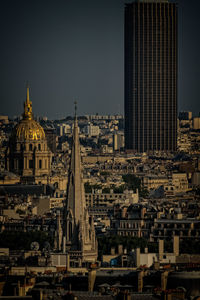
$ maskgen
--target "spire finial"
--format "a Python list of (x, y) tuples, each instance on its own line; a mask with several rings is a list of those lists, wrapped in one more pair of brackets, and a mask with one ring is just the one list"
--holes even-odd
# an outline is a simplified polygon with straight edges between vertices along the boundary
[(27, 81), (26, 88), (26, 101), (24, 103), (24, 111), (23, 118), (25, 119), (29, 119), (29, 120), (33, 119), (32, 108), (32, 102), (30, 101), (29, 88), (29, 84)]
[(75, 118), (77, 117), (77, 101), (74, 102)]
[(27, 90), (26, 97), (26, 102), (29, 103), (30, 101), (30, 95), (29, 90), (30, 86), (28, 81), (27, 80), (26, 89)]

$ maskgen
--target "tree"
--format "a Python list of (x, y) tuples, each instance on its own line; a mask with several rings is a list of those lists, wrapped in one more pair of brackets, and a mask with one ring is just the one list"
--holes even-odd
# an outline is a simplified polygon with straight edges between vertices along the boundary
[(84, 184), (85, 192), (86, 193), (92, 193), (92, 187), (89, 182), (87, 182)]
[(144, 197), (148, 197), (149, 193), (148, 190), (144, 189), (141, 183), (141, 179), (137, 177), (133, 174), (125, 174), (127, 175), (122, 175), (122, 177), (125, 183), (125, 185), (129, 190), (133, 190), (135, 193), (138, 188), (139, 194), (140, 196), (146, 198)]
[(30, 250), (30, 246), (32, 242), (36, 241), (39, 243), (40, 247), (44, 247), (43, 246), (46, 241), (48, 241), (52, 247), (53, 245), (53, 240), (51, 236), (47, 233), (42, 231), (32, 231), (28, 232), (18, 231), (3, 231), (0, 235), (0, 247), (3, 248), (8, 248), (12, 250)]
[(127, 175), (122, 175), (122, 177), (124, 181), (125, 182), (127, 187), (130, 191), (131, 188), (135, 193), (137, 189), (140, 190), (141, 184), (141, 180), (139, 178), (132, 174), (125, 174)]
[(102, 194), (103, 193), (107, 194), (110, 193), (110, 188), (105, 188), (102, 190)]
[(105, 171), (102, 171), (101, 170), (100, 175), (105, 176), (109, 176), (109, 172)]
[(126, 251), (131, 251), (132, 249), (141, 248), (141, 251), (144, 251), (144, 248), (147, 247), (148, 244), (146, 239), (142, 238), (126, 236), (112, 235), (108, 236), (98, 236), (98, 243), (99, 257), (101, 257), (101, 255), (108, 254), (110, 254), (111, 248), (113, 248), (114, 247), (117, 253), (117, 251), (118, 245), (122, 244), (124, 249), (125, 248), (128, 250)]
[(118, 187), (114, 187), (113, 189), (114, 193), (123, 193), (126, 187), (125, 185), (121, 185)]
[(92, 193), (92, 189), (100, 189), (103, 187), (100, 185), (96, 184), (92, 185), (88, 182), (87, 181), (84, 185), (85, 191), (85, 193)]
[(199, 254), (200, 252), (200, 245), (199, 240), (187, 239), (185, 239), (180, 242), (180, 253), (183, 254)]

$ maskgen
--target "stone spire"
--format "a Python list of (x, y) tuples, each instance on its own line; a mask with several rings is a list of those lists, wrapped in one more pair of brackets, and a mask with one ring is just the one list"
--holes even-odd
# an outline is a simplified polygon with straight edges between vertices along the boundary
[(83, 214), (85, 207), (85, 196), (83, 183), (82, 178), (81, 158), (80, 151), (79, 137), (78, 128), (78, 124), (76, 112), (77, 108), (75, 102), (75, 112), (73, 133), (72, 142), (71, 155), (70, 168), (69, 166), (68, 179), (67, 193), (66, 204), (66, 224), (65, 233), (67, 245), (74, 249), (80, 249), (81, 245), (81, 239), (82, 233), (81, 235), (82, 228), (81, 230)]
[(88, 210), (85, 203), (85, 194), (83, 182), (83, 177), (81, 161), (79, 138), (78, 125), (77, 117), (76, 112), (77, 108), (75, 102), (75, 112), (73, 133), (71, 153), (71, 158), (70, 165), (68, 173), (68, 179), (67, 194), (65, 210), (64, 217), (64, 221), (63, 250), (66, 244), (66, 250), (72, 262), (80, 266), (83, 262), (95, 262), (97, 258), (97, 243), (94, 226), (93, 218), (89, 216)]
[(95, 262), (97, 258), (97, 243), (94, 226), (93, 218), (89, 216), (88, 210), (85, 203), (85, 194), (83, 182), (83, 177), (81, 161), (79, 138), (78, 128), (78, 124), (76, 112), (77, 108), (75, 102), (75, 112), (73, 133), (71, 153), (71, 158), (68, 176), (67, 196), (64, 216), (65, 220), (64, 222), (63, 249), (65, 249), (66, 244), (66, 250), (70, 257), (70, 261), (80, 265), (84, 262)]
[(68, 177), (67, 198), (67, 210), (71, 212), (75, 220), (76, 225), (80, 222), (83, 211), (85, 207), (85, 194), (83, 189), (82, 174), (81, 164), (80, 147), (79, 141), (78, 124), (76, 112), (76, 102), (75, 104), (75, 112), (74, 123), (73, 136), (71, 153), (71, 157), (69, 173)]

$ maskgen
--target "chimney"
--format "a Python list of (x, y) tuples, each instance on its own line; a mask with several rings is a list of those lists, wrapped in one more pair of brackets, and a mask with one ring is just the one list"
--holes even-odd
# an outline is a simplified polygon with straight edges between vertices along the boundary
[(173, 239), (173, 253), (176, 255), (174, 256), (179, 256), (179, 236), (174, 236)]
[(111, 250), (111, 255), (115, 255), (115, 247), (112, 247)]
[(137, 248), (136, 251), (136, 259), (135, 264), (136, 262), (136, 267), (139, 267), (140, 265), (140, 248)]
[(159, 239), (159, 260), (160, 262), (163, 258), (164, 250), (164, 240)]
[(118, 245), (118, 255), (122, 255), (123, 253), (123, 245), (119, 244), (121, 245)]

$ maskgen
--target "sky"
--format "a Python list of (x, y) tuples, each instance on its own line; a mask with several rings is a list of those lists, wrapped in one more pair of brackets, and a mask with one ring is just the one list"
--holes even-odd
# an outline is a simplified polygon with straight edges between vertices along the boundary
[[(23, 111), (23, 103), (26, 97), (26, 82), (30, 84), (30, 95), (33, 105), (34, 116), (46, 116), (51, 119), (60, 119), (73, 114), (74, 106), (74, 101), (78, 101), (78, 115), (97, 114), (112, 114), (123, 113), (124, 103), (124, 2), (129, 4), (130, 0), (9, 0), (3, 0), (0, 5), (0, 36), (1, 40), (0, 47), (0, 114), (12, 116), (20, 115)], [(200, 6), (200, 0), (178, 0), (179, 12), (179, 73), (178, 110), (191, 110), (196, 116), (200, 110), (199, 100), (200, 69), (200, 20), (199, 16)]]

